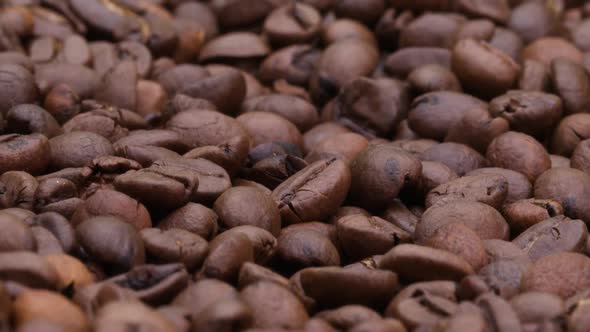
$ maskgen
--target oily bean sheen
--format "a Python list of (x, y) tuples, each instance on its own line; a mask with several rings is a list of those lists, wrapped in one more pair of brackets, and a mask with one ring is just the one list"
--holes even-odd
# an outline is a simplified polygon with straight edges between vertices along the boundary
[(0, 332), (288, 332), (589, 332), (590, 321), (590, 2), (575, 0), (5, 0), (0, 4)]

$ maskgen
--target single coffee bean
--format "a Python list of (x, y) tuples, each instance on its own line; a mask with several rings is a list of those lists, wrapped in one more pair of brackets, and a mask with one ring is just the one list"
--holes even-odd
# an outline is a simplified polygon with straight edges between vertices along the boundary
[(457, 281), (467, 275), (475, 273), (470, 264), (462, 258), (450, 252), (411, 244), (402, 244), (395, 247), (386, 253), (379, 264), (380, 268), (388, 270), (396, 271), (402, 279), (414, 281), (443, 280), (453, 280)]
[(174, 228), (183, 229), (200, 236), (205, 239), (208, 240), (212, 239), (217, 233), (218, 229), (218, 215), (212, 210), (203, 205), (189, 202), (185, 205), (175, 210), (158, 223), (158, 227), (164, 230)]
[(497, 167), (510, 169), (525, 174), (531, 182), (538, 178), (542, 173), (551, 167), (551, 162), (548, 153), (540, 143), (530, 136), (520, 133), (511, 131), (501, 135), (494, 139), (488, 147), (486, 154), (487, 158), (493, 166)]
[(472, 39), (466, 39), (458, 42), (454, 47), (451, 60), (453, 70), (457, 75), (462, 85), (467, 91), (471, 91), (476, 95), (488, 98), (500, 95), (515, 85), (521, 70), (520, 66), (505, 53), (493, 47), (484, 41), (476, 41)]
[(565, 215), (572, 218), (578, 218), (586, 222), (590, 221), (590, 211), (585, 204), (580, 204), (590, 192), (590, 176), (584, 172), (571, 168), (553, 168), (543, 173), (535, 182), (535, 198), (546, 199), (553, 199), (557, 201), (562, 205)]
[(26, 172), (18, 171), (8, 171), (0, 176), (0, 208), (8, 208), (15, 207), (27, 209), (32, 209), (35, 199), (35, 194), (38, 188), (38, 181), (33, 176)]
[(520, 292), (522, 285), (523, 276), (531, 265), (529, 261), (525, 259), (498, 259), (493, 261), (479, 270), (478, 274), (483, 280), (487, 286), (492, 292), (505, 299), (509, 299)]
[(340, 218), (336, 222), (337, 236), (339, 243), (347, 257), (356, 260), (365, 258), (373, 255), (384, 254), (397, 244), (410, 242), (411, 234), (401, 229), (385, 220), (378, 217), (369, 217), (357, 214)]
[(276, 256), (278, 261), (295, 270), (307, 267), (320, 266), (336, 266), (340, 265), (341, 259), (337, 248), (330, 238), (315, 230), (307, 229), (293, 229), (285, 228), (278, 239)]
[(261, 81), (266, 82), (276, 81), (280, 79), (284, 79), (288, 82), (296, 85), (305, 86), (308, 82), (319, 59), (321, 52), (309, 45), (291, 45), (277, 50), (271, 54), (261, 63), (258, 76)]
[(10, 127), (12, 132), (23, 134), (39, 133), (44, 135), (49, 138), (62, 134), (63, 132), (55, 118), (51, 114), (40, 107), (30, 104), (21, 104), (13, 107), (6, 113), (6, 126)]
[(89, 285), (96, 281), (96, 276), (91, 273), (90, 271), (81, 261), (74, 257), (66, 254), (53, 254), (44, 256), (44, 258), (49, 264), (53, 266), (58, 275), (59, 281), (58, 289), (65, 289), (68, 287), (74, 287), (74, 289), (79, 289)]
[[(20, 294), (15, 300), (13, 309), (15, 316), (15, 322), (16, 326), (22, 325), (29, 321), (37, 320), (48, 321), (53, 323), (68, 331), (75, 331), (79, 332), (88, 331), (90, 327), (90, 323), (80, 308), (65, 297), (56, 293), (44, 290), (29, 290)], [(56, 315), (56, 312), (62, 313), (65, 315)]]
[(549, 293), (533, 292), (526, 292), (513, 297), (510, 301), (510, 303), (520, 320), (522, 324), (526, 324), (542, 326), (544, 322), (552, 320), (559, 320), (565, 312), (565, 305), (563, 300), (557, 296)]
[(170, 332), (175, 331), (174, 326), (165, 317), (149, 307), (137, 301), (128, 301), (116, 300), (106, 304), (99, 309), (93, 324), (93, 330), (101, 332), (112, 331), (122, 326), (136, 326), (141, 329), (155, 329), (164, 332)]
[(314, 316), (325, 321), (335, 328), (347, 330), (357, 325), (367, 321), (381, 320), (380, 315), (375, 311), (367, 307), (359, 305), (346, 305), (336, 309), (324, 310), (318, 313)]
[(399, 43), (401, 48), (410, 47), (434, 47), (449, 48), (453, 43), (453, 38), (455, 34), (464, 20), (463, 17), (456, 15), (448, 15), (440, 13), (426, 13), (416, 18), (401, 29), (399, 37)]
[(304, 43), (318, 34), (320, 28), (321, 18), (321, 14), (313, 7), (302, 3), (300, 4), (293, 4), (280, 7), (271, 12), (266, 18), (263, 27), (264, 31), (273, 45), (287, 45)]
[(451, 126), (444, 140), (447, 142), (455, 142), (464, 144), (471, 147), (481, 153), (485, 153), (487, 148), (493, 139), (509, 130), (509, 125), (508, 121), (502, 118), (493, 118), (487, 110), (476, 108), (465, 114), (458, 122)]
[(111, 144), (106, 138), (90, 132), (73, 132), (61, 135), (52, 138), (49, 142), (51, 149), (51, 166), (57, 169), (71, 167), (79, 167), (88, 165), (93, 159), (102, 156), (112, 155), (114, 152)]
[(527, 271), (523, 277), (522, 282), (522, 289), (525, 291), (539, 291), (551, 293), (559, 296), (563, 299), (573, 295), (581, 290), (589, 287), (588, 283), (590, 271), (590, 259), (582, 254), (565, 252), (551, 255), (542, 258), (536, 261)]
[(587, 94), (590, 93), (590, 78), (581, 65), (575, 62), (565, 58), (557, 58), (551, 61), (552, 84), (556, 92), (563, 100), (564, 112), (568, 114), (584, 112), (590, 104), (590, 99)]
[(510, 304), (503, 298), (491, 293), (487, 293), (478, 297), (475, 302), (481, 308), (484, 313), (484, 317), (486, 317), (489, 325), (494, 326), (495, 330), (499, 332), (510, 331), (521, 331), (521, 323), (516, 313)]
[[(293, 329), (303, 327), (309, 317), (305, 308), (295, 295), (286, 287), (267, 281), (259, 281), (259, 282), (249, 285), (242, 289), (240, 293), (240, 298), (252, 309), (253, 323), (253, 327), (258, 328), (270, 328)], [(281, 304), (276, 307), (278, 300)]]
[(492, 116), (505, 118), (509, 123), (511, 128), (529, 135), (537, 137), (545, 135), (548, 131), (553, 129), (561, 117), (562, 113), (562, 102), (557, 96), (541, 92), (529, 92), (514, 90), (494, 99), (490, 103), (490, 112)]
[(545, 37), (536, 40), (528, 45), (523, 51), (522, 56), (524, 60), (533, 60), (541, 62), (546, 66), (550, 66), (553, 60), (560, 57), (563, 57), (577, 63), (582, 63), (583, 59), (583, 55), (580, 50), (576, 48), (573, 44), (563, 38), (555, 37)]
[(586, 127), (586, 123), (590, 121), (590, 117), (583, 113), (579, 114), (575, 114), (564, 117), (560, 122), (554, 132), (551, 144), (551, 152), (562, 156), (569, 157), (580, 142), (586, 139), (590, 138), (590, 132), (587, 132)]
[(325, 219), (334, 213), (342, 203), (348, 193), (350, 185), (351, 172), (346, 164), (339, 160), (331, 159), (316, 162), (301, 170), (279, 185), (272, 193), (272, 197), (278, 205), (283, 222), (289, 224), (307, 221), (321, 220)]
[(0, 173), (11, 171), (24, 171), (33, 175), (37, 175), (43, 173), (52, 159), (51, 154), (49, 141), (46, 136), (39, 134), (24, 135), (12, 134), (0, 135)]
[(354, 201), (361, 207), (369, 209), (376, 208), (382, 208), (395, 199), (403, 188), (415, 185), (419, 179), (422, 168), (422, 166), (417, 159), (404, 151), (389, 144), (380, 144), (378, 145), (369, 145), (360, 153), (356, 157), (351, 164), (351, 171), (352, 179), (350, 196), (353, 201)]
[(435, 64), (426, 64), (428, 65), (421, 66), (412, 71), (408, 76), (408, 80), (412, 87), (412, 89), (420, 93), (426, 93), (445, 90), (452, 91), (461, 92), (462, 88), (458, 79), (452, 71), (442, 66)]
[(27, 104), (34, 103), (39, 95), (38, 89), (35, 85), (35, 79), (25, 67), (15, 64), (2, 64), (0, 67), (0, 78), (2, 78), (2, 92), (0, 95), (0, 108), (4, 114), (14, 106), (22, 104)]
[(131, 269), (132, 267), (143, 263), (145, 259), (144, 244), (138, 232), (130, 225), (115, 217), (100, 216), (87, 219), (76, 227), (76, 234), (81, 246), (88, 255), (93, 259), (106, 265), (114, 270), (125, 271)]
[(373, 33), (368, 28), (359, 21), (346, 18), (338, 18), (332, 22), (324, 24), (322, 28), (321, 35), (323, 42), (327, 45), (349, 38), (364, 40), (375, 45), (377, 42)]
[(75, 226), (87, 219), (91, 217), (103, 215), (110, 215), (118, 217), (135, 227), (139, 231), (145, 228), (151, 227), (152, 223), (150, 215), (145, 206), (134, 199), (120, 192), (112, 190), (105, 190), (99, 189), (86, 198), (83, 204), (79, 205), (72, 217), (72, 224)]
[(495, 174), (489, 174), (491, 175), (465, 176), (440, 185), (431, 190), (426, 197), (425, 206), (426, 208), (443, 205), (456, 200), (466, 200), (480, 202), (491, 206), (499, 210), (504, 203), (507, 194), (508, 186), (508, 181), (503, 176)]
[(550, 75), (549, 68), (542, 63), (534, 60), (525, 60), (522, 65), (522, 69), (520, 78), (518, 84), (518, 89), (525, 91), (545, 91), (549, 87), (550, 79)]
[(44, 260), (42, 256), (33, 253), (29, 251), (16, 251), (14, 252), (0, 253), (0, 278), (4, 281), (14, 281), (28, 287), (52, 289), (57, 289), (59, 282), (59, 277), (53, 266)]
[(533, 225), (513, 240), (512, 242), (521, 248), (529, 257), (533, 262), (543, 257), (561, 252), (569, 251), (574, 252), (583, 252), (588, 236), (588, 232), (586, 226), (583, 221), (560, 217), (554, 217)]
[[(398, 277), (394, 272), (365, 268), (318, 267), (303, 269), (300, 273), (300, 282), (305, 295), (310, 297), (323, 307), (332, 308), (350, 304), (358, 304), (376, 308), (382, 307), (391, 299), (398, 284)], [(350, 292), (342, 292), (341, 289), (348, 289)]]
[(487, 161), (482, 155), (475, 150), (464, 144), (460, 144), (451, 142), (445, 142), (431, 147), (426, 150), (419, 156), (422, 161), (428, 161), (439, 162), (447, 166), (459, 176), (462, 176), (473, 170), (487, 166)]
[(510, 203), (505, 205), (502, 209), (502, 213), (514, 233), (519, 233), (547, 219), (563, 214), (563, 208), (559, 202), (549, 199), (525, 199)]
[(278, 236), (281, 226), (281, 218), (280, 213), (275, 203), (270, 196), (256, 188), (248, 187), (234, 187), (225, 191), (214, 203), (213, 209), (219, 217), (219, 222), (223, 227), (230, 228), (241, 225), (253, 225), (270, 231), (273, 235)]
[(173, 228), (162, 231), (156, 228), (145, 228), (140, 232), (146, 251), (148, 258), (153, 258), (156, 262), (167, 263), (182, 262), (187, 269), (191, 270), (198, 266), (204, 259), (207, 253), (208, 247), (207, 241), (197, 235), (185, 230)]
[(217, 236), (210, 244), (209, 249), (209, 253), (205, 259), (200, 270), (196, 276), (206, 278), (213, 278), (234, 283), (238, 278), (240, 269), (243, 263), (254, 261), (254, 252), (253, 245), (250, 241), (247, 236), (239, 233), (228, 233), (228, 236)]
[(470, 264), (473, 268), (475, 272), (488, 263), (488, 257), (483, 242), (473, 230), (463, 224), (457, 223), (450, 223), (438, 228), (436, 232), (427, 240), (426, 245), (430, 247), (448, 251), (462, 258)]
[(483, 241), (485, 249), (490, 261), (503, 260), (501, 259), (514, 260), (521, 260), (528, 261), (529, 259), (525, 252), (513, 243), (505, 240), (495, 239), (489, 239)]
[(456, 297), (457, 283), (449, 281), (431, 281), (429, 282), (415, 282), (401, 290), (390, 302), (385, 311), (385, 317), (392, 317), (400, 319), (406, 327), (413, 328), (421, 324), (433, 325), (442, 319), (452, 316), (457, 309)]
[(485, 168), (480, 168), (467, 173), (468, 176), (479, 175), (490, 175), (495, 174), (503, 176), (508, 182), (508, 191), (504, 203), (507, 204), (523, 199), (529, 198), (533, 196), (533, 189), (531, 184), (527, 177), (521, 173), (509, 169), (494, 167), (483, 167)]
[(425, 243), (436, 231), (439, 228), (446, 224), (454, 222), (462, 223), (476, 232), (481, 239), (509, 239), (509, 228), (507, 223), (498, 211), (488, 205), (482, 203), (458, 200), (439, 206), (434, 206), (425, 211), (417, 225), (413, 236), (416, 243)]

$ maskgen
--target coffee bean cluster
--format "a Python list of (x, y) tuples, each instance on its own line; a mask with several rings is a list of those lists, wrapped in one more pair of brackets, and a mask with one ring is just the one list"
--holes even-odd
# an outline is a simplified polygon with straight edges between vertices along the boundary
[(589, 332), (590, 324), (590, 2), (579, 0), (5, 0), (0, 1), (0, 332), (339, 332)]

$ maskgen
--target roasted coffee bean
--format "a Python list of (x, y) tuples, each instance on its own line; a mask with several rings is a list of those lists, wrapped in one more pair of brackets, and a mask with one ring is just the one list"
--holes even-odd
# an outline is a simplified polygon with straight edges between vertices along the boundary
[(395, 247), (385, 254), (379, 264), (379, 268), (395, 271), (399, 274), (400, 278), (410, 281), (447, 280), (453, 280), (457, 281), (467, 275), (475, 273), (472, 266), (462, 258), (450, 252), (411, 244), (402, 244)]
[(46, 136), (39, 134), (24, 135), (12, 134), (0, 135), (0, 173), (11, 171), (24, 171), (33, 175), (37, 175), (45, 171), (52, 160), (52, 156), (50, 147), (50, 143)]
[(218, 229), (218, 217), (214, 211), (200, 204), (192, 203), (187, 203), (187, 204), (175, 210), (158, 223), (158, 227), (164, 230), (174, 228), (183, 229), (200, 236), (205, 239), (208, 240), (212, 239), (217, 233)]
[(576, 48), (573, 44), (562, 38), (556, 37), (545, 37), (536, 40), (528, 45), (523, 51), (522, 56), (524, 60), (535, 60), (540, 62), (547, 66), (550, 66), (553, 60), (562, 57), (570, 60), (576, 63), (582, 63), (583, 59), (583, 55), (580, 50)]
[(254, 247), (252, 243), (246, 235), (234, 232), (236, 233), (227, 233), (226, 236), (220, 236), (211, 241), (209, 248), (209, 253), (203, 263), (198, 275), (204, 278), (213, 278), (233, 283), (238, 279), (240, 269), (243, 263), (254, 261)]
[(446, 142), (440, 144), (434, 145), (422, 152), (419, 156), (422, 161), (440, 162), (448, 167), (458, 175), (462, 176), (471, 171), (480, 168), (485, 167), (487, 163), (486, 159), (479, 153), (475, 150), (464, 144)]
[(389, 202), (393, 201), (404, 188), (415, 185), (419, 180), (422, 166), (417, 159), (404, 151), (389, 144), (377, 144), (375, 145), (369, 145), (362, 151), (358, 154), (351, 164), (351, 170), (352, 180), (350, 193), (351, 199), (361, 207), (369, 209), (385, 207)]
[(124, 271), (131, 269), (132, 267), (143, 263), (145, 259), (144, 244), (138, 232), (130, 225), (115, 217), (105, 217), (101, 216), (87, 219), (76, 227), (76, 235), (84, 251), (88, 254), (90, 258), (104, 264), (117, 270)]
[(416, 243), (423, 243), (429, 239), (436, 231), (439, 228), (446, 224), (457, 222), (465, 225), (476, 232), (481, 239), (508, 239), (510, 230), (507, 223), (498, 211), (488, 205), (482, 203), (458, 200), (439, 206), (434, 206), (425, 211), (417, 225), (413, 236)]
[(230, 228), (241, 225), (253, 225), (268, 230), (276, 236), (279, 234), (281, 223), (281, 217), (278, 209), (275, 203), (269, 195), (256, 188), (246, 187), (234, 187), (227, 190), (215, 201), (213, 209), (219, 217), (219, 221), (222, 226), (226, 228)]
[(588, 232), (586, 226), (582, 220), (572, 220), (562, 217), (554, 217), (538, 223), (530, 227), (511, 242), (518, 246), (534, 261), (546, 256), (565, 251), (570, 252), (583, 252), (588, 236)]
[(490, 175), (495, 174), (500, 175), (508, 181), (508, 191), (504, 203), (507, 204), (523, 199), (529, 198), (533, 196), (533, 189), (531, 184), (527, 177), (521, 173), (506, 168), (488, 167), (484, 167), (472, 171), (466, 174), (467, 176), (480, 175)]
[(466, 94), (450, 91), (435, 91), (420, 96), (413, 100), (408, 117), (408, 124), (410, 128), (422, 137), (442, 140), (448, 134), (449, 130), (463, 118), (463, 116), (473, 109), (481, 108), (486, 109), (486, 103), (476, 98)]
[(431, 190), (426, 197), (425, 204), (426, 209), (432, 206), (440, 206), (456, 200), (466, 200), (479, 202), (487, 204), (499, 210), (504, 202), (507, 195), (508, 187), (508, 182), (503, 176), (495, 174), (488, 174), (490, 175), (466, 176), (452, 180), (436, 187)]
[(584, 112), (590, 103), (590, 97), (587, 96), (590, 92), (590, 78), (581, 65), (568, 59), (560, 58), (556, 58), (551, 62), (552, 84), (557, 93), (562, 98), (565, 113), (568, 114)]
[(501, 135), (494, 139), (488, 147), (486, 155), (492, 166), (510, 169), (525, 174), (531, 183), (536, 180), (540, 175), (551, 167), (551, 161), (547, 152), (540, 143), (530, 136), (520, 133), (511, 131)]
[(590, 192), (590, 176), (584, 172), (571, 168), (555, 168), (547, 171), (542, 174), (535, 183), (534, 192), (535, 190), (535, 198), (546, 199), (553, 199), (557, 201), (562, 205), (565, 215), (572, 218), (578, 218), (587, 223), (590, 219), (590, 212), (585, 204), (580, 203)]
[(549, 68), (542, 63), (534, 60), (525, 60), (522, 65), (522, 69), (520, 78), (518, 84), (518, 88), (524, 91), (545, 91), (549, 86), (550, 81), (550, 77)]
[(457, 255), (467, 261), (473, 268), (475, 272), (488, 263), (488, 257), (483, 242), (475, 232), (468, 227), (459, 223), (450, 223), (438, 228), (436, 232), (427, 240), (426, 245), (434, 248), (448, 251)]
[(524, 199), (505, 205), (502, 209), (502, 213), (514, 234), (521, 232), (547, 219), (563, 214), (563, 208), (559, 202), (549, 199)]
[(18, 171), (8, 171), (0, 176), (0, 208), (10, 208), (15, 207), (27, 209), (32, 209), (35, 201), (39, 183), (33, 176), (26, 172)]
[(299, 269), (307, 267), (322, 266), (339, 266), (341, 261), (340, 255), (335, 245), (330, 238), (319, 232), (309, 229), (295, 229), (289, 230), (288, 228), (283, 230), (278, 240), (276, 256), (279, 261), (286, 265)]
[[(366, 268), (317, 267), (304, 269), (300, 273), (300, 284), (303, 291), (306, 296), (310, 297), (323, 307), (331, 308), (349, 304), (358, 304), (376, 308), (383, 307), (390, 299), (393, 295), (398, 284), (398, 279), (395, 273), (388, 271)], [(341, 289), (348, 289), (350, 292), (341, 292)]]
[(316, 162), (293, 175), (274, 190), (271, 197), (277, 202), (283, 222), (288, 224), (306, 221), (322, 220), (333, 214), (342, 203), (348, 193), (350, 185), (351, 172), (346, 164), (339, 160), (330, 159)]
[(44, 135), (49, 138), (62, 134), (63, 131), (56, 120), (52, 115), (40, 107), (30, 104), (21, 104), (11, 108), (6, 114), (6, 126), (10, 127), (12, 132), (23, 134), (39, 133)]
[(493, 139), (509, 130), (509, 121), (498, 117), (494, 118), (487, 110), (476, 108), (465, 114), (458, 122), (451, 126), (444, 140), (447, 142), (455, 142), (464, 144), (471, 147), (481, 153), (485, 153), (487, 148)]
[(196, 267), (203, 261), (208, 249), (207, 242), (199, 236), (186, 230), (172, 228), (164, 231), (156, 228), (146, 228), (140, 232), (146, 251), (148, 259), (153, 257), (154, 261), (166, 263), (181, 262), (190, 270)]
[(566, 253), (558, 253), (544, 257), (536, 261), (527, 271), (523, 276), (522, 283), (522, 287), (524, 291), (539, 291), (551, 293), (559, 296), (562, 298), (567, 298), (588, 287), (588, 273), (590, 273), (590, 259), (584, 255), (576, 253)]
[(401, 290), (391, 301), (387, 307), (385, 313), (385, 317), (392, 317), (400, 319), (407, 327), (412, 328), (416, 327), (421, 324), (434, 325), (440, 320), (451, 316), (457, 309), (456, 298), (457, 283), (449, 281), (431, 281), (429, 282), (417, 282), (410, 285)]
[(549, 130), (553, 129), (561, 117), (562, 113), (562, 101), (555, 95), (539, 92), (529, 92), (514, 90), (507, 93), (494, 99), (490, 102), (490, 112), (493, 117), (502, 117), (508, 121), (512, 129), (537, 137), (545, 135)]
[(341, 247), (345, 254), (350, 258), (356, 260), (365, 258), (374, 255), (383, 254), (396, 245), (409, 242), (412, 235), (387, 221), (378, 217), (369, 217), (362, 215), (353, 215), (340, 218), (336, 222), (337, 236)]

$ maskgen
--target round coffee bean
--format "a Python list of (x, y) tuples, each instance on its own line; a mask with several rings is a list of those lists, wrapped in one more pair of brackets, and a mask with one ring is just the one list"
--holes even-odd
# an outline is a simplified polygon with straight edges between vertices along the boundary
[(559, 296), (563, 299), (573, 295), (577, 292), (589, 287), (590, 275), (590, 259), (583, 255), (576, 253), (558, 253), (541, 258), (529, 268), (523, 277), (522, 286), (524, 291), (538, 291), (551, 293)]

